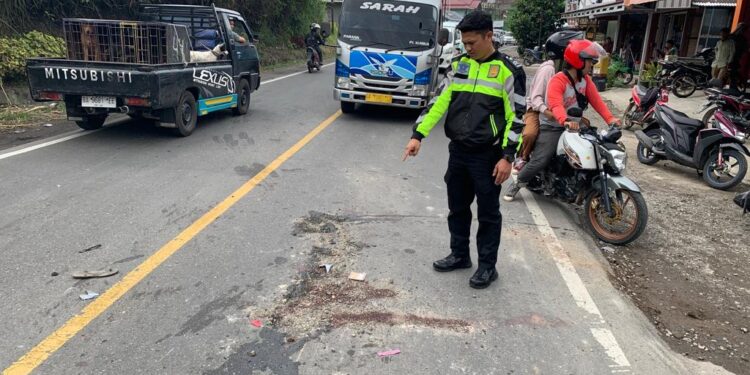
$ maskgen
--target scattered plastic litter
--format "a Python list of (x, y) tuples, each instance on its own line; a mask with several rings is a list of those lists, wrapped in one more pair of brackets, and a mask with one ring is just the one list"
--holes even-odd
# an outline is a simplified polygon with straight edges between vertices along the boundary
[(49, 123), (47, 123), (42, 126), (46, 127), (53, 127), (53, 124)]
[(351, 280), (358, 281), (364, 281), (366, 276), (366, 273), (363, 273), (351, 272), (348, 278)]
[(257, 328), (261, 328), (263, 325), (261, 321), (259, 320), (252, 320), (251, 323), (251, 325)]
[(72, 273), (72, 277), (76, 279), (100, 278), (107, 277), (117, 274), (119, 271), (115, 269), (109, 269), (93, 271), (76, 271)]
[(325, 268), (327, 274), (328, 273), (329, 273), (332, 268), (332, 264), (322, 264), (318, 267), (321, 268)]
[(391, 350), (384, 351), (382, 352), (378, 352), (377, 355), (381, 358), (397, 355), (401, 353), (400, 349), (393, 349)]
[(90, 291), (86, 291), (86, 294), (83, 294), (79, 296), (82, 299), (80, 300), (84, 300), (84, 301), (93, 299), (99, 296), (99, 294), (95, 292)]

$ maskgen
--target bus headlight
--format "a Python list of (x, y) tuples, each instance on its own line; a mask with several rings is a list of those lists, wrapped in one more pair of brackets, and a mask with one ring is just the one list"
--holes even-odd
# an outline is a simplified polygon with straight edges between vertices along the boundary
[(342, 77), (338, 76), (340, 77), (336, 77), (336, 85), (338, 88), (348, 90), (352, 88), (352, 86), (351, 81), (349, 77)]
[(428, 96), (429, 90), (429, 86), (427, 85), (414, 85), (411, 91), (410, 96), (420, 97), (424, 97)]

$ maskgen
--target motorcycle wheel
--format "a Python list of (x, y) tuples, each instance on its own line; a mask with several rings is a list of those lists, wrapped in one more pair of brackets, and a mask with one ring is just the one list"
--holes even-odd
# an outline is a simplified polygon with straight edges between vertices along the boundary
[(674, 87), (673, 91), (676, 96), (680, 98), (686, 98), (690, 96), (695, 92), (697, 88), (697, 84), (695, 80), (691, 77), (685, 75), (676, 78), (673, 83)]
[[(647, 148), (639, 141), (636, 152), (638, 160), (643, 164), (648, 165), (652, 165), (658, 162), (662, 158), (657, 155), (651, 150)], [(644, 133), (655, 142), (661, 142), (661, 132), (657, 129), (651, 129)]]
[(718, 107), (713, 107), (709, 109), (708, 110), (703, 117), (702, 120), (703, 123), (706, 128), (710, 128), (713, 127), (712, 121), (714, 117), (714, 113), (716, 112), (717, 108)]
[(606, 211), (600, 191), (594, 191), (587, 197), (584, 207), (585, 222), (589, 229), (599, 240), (616, 245), (625, 245), (635, 240), (642, 234), (646, 227), (648, 219), (648, 210), (646, 202), (641, 193), (624, 189), (620, 189), (610, 194), (610, 200), (615, 216), (610, 218)]
[(734, 149), (724, 149), (722, 152), (723, 165), (721, 167), (717, 166), (718, 150), (712, 151), (703, 167), (703, 178), (706, 183), (713, 188), (721, 190), (728, 190), (740, 183), (744, 178), (747, 172), (747, 162), (744, 156), (738, 151)]
[(635, 103), (631, 101), (629, 105), (625, 111), (622, 118), (622, 125), (623, 129), (629, 129), (634, 125), (632, 119), (632, 114), (635, 110)]
[(633, 74), (632, 72), (624, 71), (620, 71), (616, 73), (616, 78), (622, 81), (624, 85), (628, 85), (632, 82), (633, 78)]

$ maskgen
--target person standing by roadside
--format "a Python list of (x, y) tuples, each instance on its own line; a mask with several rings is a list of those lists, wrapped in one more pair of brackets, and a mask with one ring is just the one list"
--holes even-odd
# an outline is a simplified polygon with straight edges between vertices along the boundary
[(552, 118), (552, 114), (545, 102), (546, 98), (547, 84), (557, 72), (562, 69), (562, 61), (564, 51), (570, 41), (583, 38), (583, 33), (579, 31), (565, 30), (552, 34), (547, 40), (544, 47), (548, 60), (541, 64), (536, 73), (532, 82), (530, 91), (526, 98), (526, 112), (523, 117), (525, 124), (522, 135), (521, 142), (521, 150), (514, 166), (514, 173), (519, 172), (528, 161), (539, 133), (540, 119), (542, 115)]
[(735, 54), (735, 46), (734, 41), (730, 39), (729, 28), (723, 28), (721, 31), (721, 36), (715, 48), (715, 58), (712, 64), (712, 78), (721, 80), (722, 87), (725, 85), (728, 77), (728, 66), (733, 59)]
[(472, 219), (471, 205), (476, 196), (479, 225), (477, 234), (478, 268), (469, 281), (470, 287), (479, 289), (488, 287), (499, 276), (495, 268), (500, 243), (502, 220), (499, 200), (501, 184), (509, 178), (517, 144), (510, 137), (515, 116), (513, 103), (514, 93), (514, 78), (510, 69), (503, 63), (501, 55), (493, 46), (493, 26), (491, 16), (483, 11), (475, 11), (465, 16), (457, 27), (461, 34), (466, 53), (455, 59), (435, 98), (417, 122), (403, 156), (403, 160), (418, 154), (422, 141), (440, 120), (445, 116), (445, 132), (450, 140), (448, 168), (444, 179), (447, 184), (449, 213), (448, 220), (451, 254), (433, 263), (435, 271), (444, 272), (473, 267), (470, 257), (470, 231)]

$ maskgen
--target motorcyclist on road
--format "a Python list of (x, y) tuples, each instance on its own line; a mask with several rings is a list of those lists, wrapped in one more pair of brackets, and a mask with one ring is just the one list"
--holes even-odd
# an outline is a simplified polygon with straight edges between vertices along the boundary
[(313, 48), (316, 52), (318, 56), (319, 61), (322, 65), (323, 59), (322, 49), (320, 49), (320, 45), (324, 45), (325, 41), (321, 35), (321, 27), (318, 23), (313, 23), (310, 27), (310, 33), (305, 37), (305, 41), (306, 47)]
[(518, 174), (517, 182), (513, 184), (504, 197), (505, 201), (512, 201), (520, 189), (525, 186), (552, 161), (556, 153), (558, 141), (563, 132), (567, 128), (576, 132), (579, 128), (579, 122), (567, 121), (567, 108), (578, 107), (585, 110), (589, 102), (607, 124), (614, 124), (619, 126), (620, 122), (609, 110), (603, 101), (590, 76), (593, 67), (599, 58), (606, 55), (604, 49), (597, 43), (586, 40), (574, 40), (569, 43), (564, 52), (565, 70), (554, 75), (548, 85), (546, 100), (548, 106), (553, 115), (554, 119), (550, 119), (545, 116), (540, 117), (540, 132), (529, 162)]

